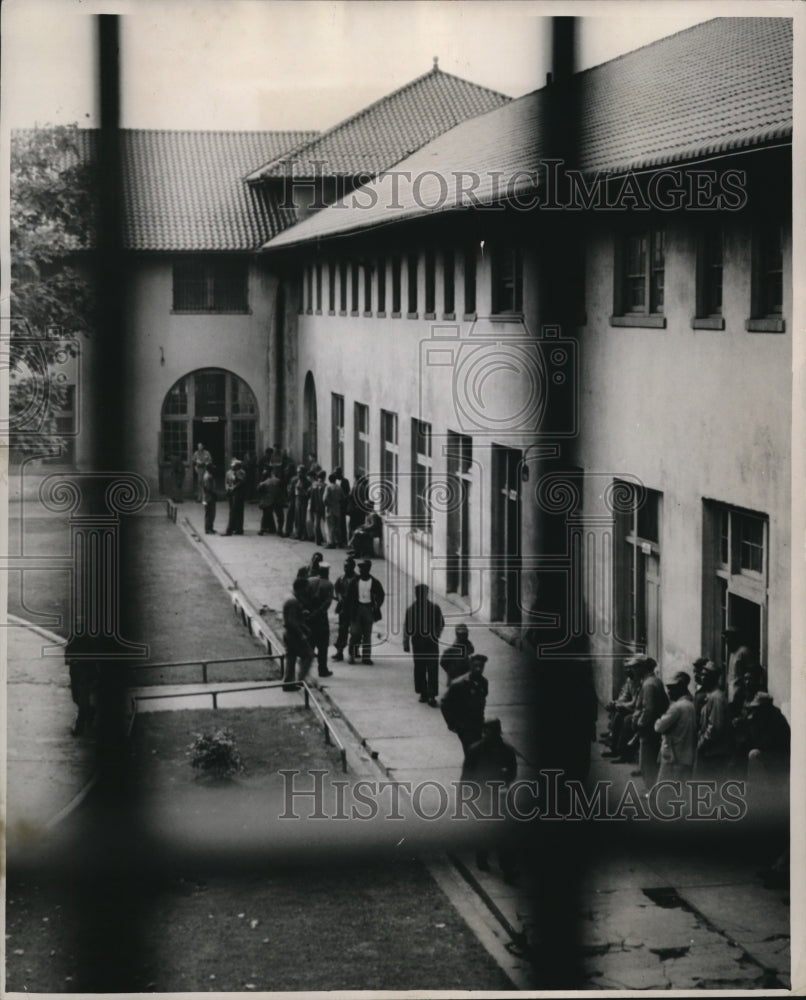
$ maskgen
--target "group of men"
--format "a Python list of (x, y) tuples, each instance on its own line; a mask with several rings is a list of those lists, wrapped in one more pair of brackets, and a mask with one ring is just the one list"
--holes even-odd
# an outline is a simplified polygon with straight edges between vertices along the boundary
[(761, 780), (777, 782), (788, 775), (790, 739), (789, 724), (764, 688), (766, 678), (755, 654), (735, 626), (722, 633), (728, 650), (727, 683), (723, 682), (722, 671), (709, 659), (703, 656), (692, 663), (696, 691), (691, 693), (692, 675), (680, 670), (664, 685), (656, 672), (657, 662), (649, 656), (635, 656), (625, 663), (626, 678), (618, 697), (608, 705), (611, 725), (601, 739), (611, 746), (603, 755), (618, 763), (633, 763), (636, 748), (639, 768), (631, 774), (641, 776), (648, 792), (657, 781), (697, 779), (718, 781), (730, 777), (746, 778), (752, 783)]
[[(313, 542), (331, 549), (346, 546), (358, 557), (374, 556), (375, 539), (382, 537), (383, 523), (367, 493), (367, 481), (361, 478), (352, 489), (340, 467), (328, 475), (311, 453), (304, 464), (295, 465), (287, 450), (277, 444), (266, 449), (257, 467), (255, 492), (261, 512), (261, 520), (258, 535), (274, 535)], [(225, 490), (229, 508), (229, 517), (225, 535), (243, 535), (244, 509), (251, 490), (248, 471), (241, 459), (233, 458), (225, 478)], [(205, 505), (205, 533), (214, 535), (217, 490), (213, 460), (203, 443), (198, 443), (192, 459), (196, 483), (196, 499)]]
[(372, 562), (368, 559), (357, 560), (350, 555), (345, 561), (342, 575), (333, 583), (330, 579), (330, 568), (318, 551), (307, 566), (301, 568), (293, 584), (293, 594), (283, 605), (284, 644), (286, 650), (284, 690), (296, 690), (299, 682), (305, 680), (315, 657), (320, 678), (332, 676), (327, 660), (330, 643), (330, 626), (328, 612), (334, 601), (339, 624), (333, 661), (343, 661), (345, 646), (348, 651), (348, 663), (353, 664), (360, 658), (361, 664), (372, 665), (371, 652), (372, 629), (381, 620), (385, 594), (382, 583), (371, 574)]

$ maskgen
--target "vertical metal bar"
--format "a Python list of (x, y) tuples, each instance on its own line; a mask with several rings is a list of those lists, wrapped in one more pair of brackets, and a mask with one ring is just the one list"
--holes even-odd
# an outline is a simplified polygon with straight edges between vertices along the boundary
[(208, 666), (207, 662), (202, 662), (201, 667), (202, 665), (202, 673), (203, 683), (206, 684), (208, 683), (208, 669), (207, 671)]
[(342, 769), (344, 773), (347, 773), (348, 767), (347, 769), (346, 749), (342, 748), (340, 753), (341, 757), (342, 765)]
[(309, 698), (309, 691), (306, 685), (303, 688), (304, 692), (304, 696), (305, 704), (306, 709), (310, 707)]

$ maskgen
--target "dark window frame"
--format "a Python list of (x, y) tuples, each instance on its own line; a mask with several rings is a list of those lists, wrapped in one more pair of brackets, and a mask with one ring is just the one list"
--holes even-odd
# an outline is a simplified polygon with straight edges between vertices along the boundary
[(175, 259), (172, 268), (172, 313), (249, 314), (249, 260), (241, 255), (193, 255)]

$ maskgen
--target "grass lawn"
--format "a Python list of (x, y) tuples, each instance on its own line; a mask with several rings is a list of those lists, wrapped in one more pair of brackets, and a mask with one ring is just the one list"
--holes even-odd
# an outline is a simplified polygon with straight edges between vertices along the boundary
[[(192, 860), (157, 886), (148, 896), (133, 991), (261, 991), (464, 989), (489, 991), (512, 989), (512, 984), (489, 956), (417, 858), (403, 855), (390, 859), (370, 855), (344, 857), (327, 847), (326, 830), (323, 848), (290, 869), (266, 863), (258, 870), (233, 874), (225, 870), (195, 869)], [(289, 767), (289, 762), (338, 774), (338, 756), (325, 743), (311, 713), (298, 706), (286, 708), (154, 713), (137, 718), (132, 746), (144, 793), (171, 802), (212, 804), (218, 793), (216, 786), (197, 780), (186, 752), (194, 733), (227, 725), (234, 732), (248, 771), (235, 782), (239, 795), (262, 800), (279, 767)], [(74, 898), (55, 888), (8, 881), (7, 989), (47, 992), (81, 990), (81, 967), (69, 934)]]

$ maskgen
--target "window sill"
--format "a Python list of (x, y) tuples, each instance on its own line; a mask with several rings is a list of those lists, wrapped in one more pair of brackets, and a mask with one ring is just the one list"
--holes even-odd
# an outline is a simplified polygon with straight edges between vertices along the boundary
[(391, 314), (391, 318), (401, 318), (401, 314), (402, 315), (400, 311), (393, 311)]
[(372, 317), (373, 314), (371, 310), (366, 310), (362, 313), (364, 317)]
[(338, 316), (347, 316), (347, 311), (345, 310), (339, 310)]
[(318, 316), (320, 316), (322, 315), (322, 311), (321, 309), (317, 309), (314, 314)]
[(444, 312), (442, 317), (444, 321), (445, 320), (453, 321), (457, 318), (455, 312)]
[(618, 327), (647, 328), (666, 329), (666, 317), (659, 315), (639, 314), (633, 315), (611, 316), (609, 321), (611, 326)]
[(376, 314), (378, 318), (386, 318), (387, 314), (385, 310), (382, 310), (377, 312), (377, 314)]
[(718, 316), (708, 316), (706, 317), (694, 317), (691, 321), (691, 325), (693, 329), (700, 329), (721, 330), (725, 330), (725, 322), (724, 317)]
[(350, 312), (350, 316), (353, 317), (358, 317), (360, 314), (358, 310), (351, 310)]
[(418, 317), (418, 312), (414, 311), (415, 312), (407, 312), (406, 317), (408, 319), (417, 319)]
[(329, 311), (328, 309), (328, 316), (334, 316), (336, 315), (336, 311), (334, 309), (330, 309)]
[(757, 332), (780, 333), (785, 332), (785, 319), (778, 317), (762, 317), (758, 318), (752, 318), (745, 321), (745, 329), (749, 332)]
[(223, 310), (225, 309), (201, 309), (197, 310), (187, 309), (172, 309), (170, 314), (182, 316), (197, 315), (251, 315), (251, 309)]
[(423, 318), (426, 320), (435, 320), (436, 318), (436, 313), (434, 312), (425, 312)]
[(490, 317), (491, 320), (497, 322), (516, 322), (520, 323), (523, 322), (523, 312), (507, 312), (505, 313), (492, 313)]
[(313, 309), (306, 309), (305, 311), (305, 315), (313, 315)]
[(463, 314), (463, 321), (476, 321), (477, 317), (477, 313), (475, 311)]

